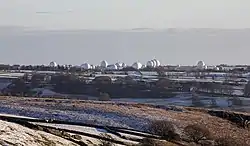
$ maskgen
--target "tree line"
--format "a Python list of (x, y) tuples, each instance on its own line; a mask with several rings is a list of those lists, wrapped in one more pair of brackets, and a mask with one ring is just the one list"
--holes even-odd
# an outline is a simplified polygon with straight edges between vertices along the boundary
[[(21, 78), (13, 80), (12, 84), (2, 93), (5, 93), (11, 91), (15, 94), (27, 94), (30, 89), (37, 88), (41, 88), (45, 86), (52, 86), (55, 91), (62, 92), (67, 92), (71, 93), (78, 94), (82, 93), (82, 91), (87, 90), (93, 90), (91, 85), (88, 89), (86, 85), (88, 82), (86, 78), (78, 76), (74, 74), (58, 74), (54, 75), (40, 74), (34, 74), (30, 77), (27, 73)], [(227, 83), (226, 81), (222, 83), (212, 82), (191, 82), (183, 83), (176, 81), (171, 80), (164, 77), (160, 78), (158, 81), (150, 83), (138, 81), (135, 81), (128, 76), (125, 78), (119, 79), (115, 81), (117, 85), (126, 83), (127, 84), (132, 84), (147, 88), (155, 87), (168, 89), (171, 88), (180, 88), (180, 90), (187, 91), (191, 88), (195, 88), (197, 91), (204, 92), (212, 94), (224, 94), (229, 96), (233, 95), (236, 90), (233, 85)], [(100, 76), (102, 77), (97, 77), (91, 82), (97, 85), (100, 84), (111, 84), (113, 83), (110, 77), (106, 76)], [(242, 91), (244, 96), (250, 97), (250, 81), (246, 85), (242, 85)]]

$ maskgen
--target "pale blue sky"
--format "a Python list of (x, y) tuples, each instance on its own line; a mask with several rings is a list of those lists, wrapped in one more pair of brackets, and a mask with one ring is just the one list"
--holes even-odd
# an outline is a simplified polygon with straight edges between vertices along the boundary
[(0, 25), (12, 25), (27, 26), (54, 29), (123, 29), (143, 27), (158, 28), (180, 27), (195, 28), (199, 27), (212, 28), (250, 28), (250, 0), (0, 0)]

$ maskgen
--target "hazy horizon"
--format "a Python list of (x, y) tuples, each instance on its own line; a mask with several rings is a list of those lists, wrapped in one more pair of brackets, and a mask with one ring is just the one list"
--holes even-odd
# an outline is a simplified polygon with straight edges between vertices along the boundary
[(144, 64), (149, 60), (154, 58), (158, 59), (164, 64), (194, 65), (197, 61), (202, 60), (209, 65), (224, 63), (227, 64), (250, 64), (248, 59), (250, 40), (250, 0), (244, 0), (152, 0), (90, 0), (0, 0), (0, 63), (21, 64), (47, 64), (51, 61), (55, 61), (60, 64), (74, 64), (79, 65), (86, 62), (93, 64), (98, 64), (102, 60), (106, 60), (110, 63), (115, 63), (119, 61), (124, 62), (130, 65), (135, 61), (139, 61)]
[(167, 29), (163, 31), (106, 31), (77, 30), (73, 31), (69, 30), (59, 30), (55, 31), (45, 30), (22, 29), (22, 27), (0, 27), (0, 46), (1, 50), (0, 57), (0, 63), (13, 64), (47, 64), (51, 61), (55, 61), (59, 64), (67, 64), (80, 65), (86, 62), (95, 65), (99, 64), (102, 60), (106, 60), (111, 64), (118, 62), (124, 62), (129, 65), (137, 61), (146, 64), (147, 61), (155, 58), (160, 60), (162, 64), (185, 65), (195, 65), (197, 61), (202, 60), (208, 65), (227, 64), (250, 64), (248, 58), (250, 42), (247, 38), (250, 38), (250, 29)]

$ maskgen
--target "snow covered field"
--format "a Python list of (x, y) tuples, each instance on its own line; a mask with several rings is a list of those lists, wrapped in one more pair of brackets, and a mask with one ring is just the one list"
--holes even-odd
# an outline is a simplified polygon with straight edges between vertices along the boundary
[[(34, 146), (55, 145), (60, 146), (67, 145), (71, 146), (72, 145), (77, 146), (77, 144), (75, 143), (71, 143), (73, 142), (68, 139), (64, 139), (63, 137), (51, 134), (47, 132), (45, 132), (41, 130), (36, 130), (21, 125), (13, 122), (9, 122), (0, 120), (0, 128), (1, 132), (0, 137), (0, 145), (21, 145)], [(105, 134), (107, 134), (112, 137), (112, 139), (122, 142), (136, 145), (138, 142), (136, 141), (122, 138), (103, 129), (93, 127), (81, 126), (70, 125), (62, 124), (53, 124), (47, 123), (31, 122), (29, 123), (35, 124), (41, 126), (47, 126), (57, 128), (72, 130), (85, 133), (96, 136), (105, 136)], [(95, 144), (99, 144), (102, 142), (98, 139), (93, 137), (81, 135), (76, 135), (73, 133), (69, 133), (72, 137), (77, 136), (79, 141), (80, 138), (82, 142), (91, 146)], [(143, 139), (144, 137), (131, 134), (127, 134), (125, 133), (119, 132), (120, 135), (125, 136), (128, 138), (137, 139)], [(12, 115), (8, 114), (0, 114), (0, 117), (11, 117), (15, 118), (34, 119), (29, 117)], [(120, 146), (120, 144), (116, 144), (115, 146)]]
[[(94, 124), (108, 125), (127, 128), (134, 128), (139, 130), (144, 129), (145, 125), (147, 125), (147, 122), (153, 117), (147, 116), (149, 117), (138, 116), (122, 115), (118, 113), (114, 112), (105, 112), (96, 108), (89, 108), (87, 109), (79, 107), (79, 108), (70, 107), (66, 105), (49, 104), (45, 105), (40, 105), (28, 104), (29, 106), (24, 102), (23, 103), (17, 102), (13, 104), (3, 101), (0, 104), (0, 113), (14, 114), (15, 115), (25, 116), (37, 118), (54, 119), (70, 121), (81, 122)], [(162, 117), (156, 116), (157, 118), (161, 118)]]

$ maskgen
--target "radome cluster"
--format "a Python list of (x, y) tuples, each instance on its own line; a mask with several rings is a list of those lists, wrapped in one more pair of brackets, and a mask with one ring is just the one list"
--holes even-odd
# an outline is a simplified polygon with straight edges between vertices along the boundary
[[(75, 67), (81, 68), (85, 70), (97, 69), (114, 70), (119, 70), (127, 67), (131, 67), (135, 69), (152, 68), (156, 68), (161, 66), (165, 66), (166, 65), (162, 65), (160, 61), (156, 59), (153, 59), (148, 61), (144, 64), (138, 61), (133, 63), (132, 65), (127, 65), (127, 64), (123, 62), (119, 62), (110, 64), (105, 60), (101, 61), (99, 65), (95, 65), (87, 63), (83, 63), (82, 65)], [(204, 61), (198, 61), (195, 66), (196, 69), (199, 70), (204, 70), (209, 69), (220, 70), (220, 68), (216, 66), (207, 66)], [(55, 62), (53, 61), (49, 63), (50, 68), (51, 67), (56, 67), (59, 65)], [(179, 68), (186, 67), (186, 66), (177, 65), (176, 68)]]
[[(88, 63), (83, 63), (82, 65), (78, 66), (83, 69), (89, 70), (93, 69), (98, 68), (109, 70), (117, 70), (127, 67), (131, 67), (135, 69), (141, 69), (146, 67), (151, 68), (155, 68), (160, 66), (161, 65), (159, 60), (155, 59), (151, 59), (153, 60), (149, 60), (146, 64), (147, 65), (141, 64), (143, 63), (136, 61), (138, 62), (134, 62), (131, 66), (129, 66), (123, 62), (118, 62), (113, 64), (109, 64), (106, 60), (101, 61), (100, 65), (92, 65)], [(52, 67), (56, 67), (59, 65), (55, 62), (53, 61), (49, 63), (49, 66)]]

